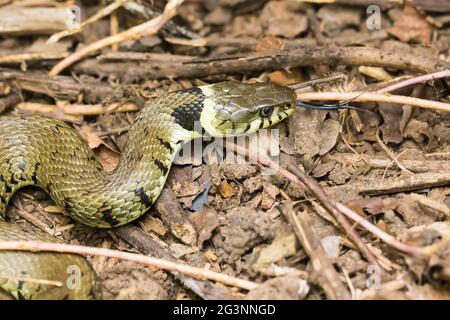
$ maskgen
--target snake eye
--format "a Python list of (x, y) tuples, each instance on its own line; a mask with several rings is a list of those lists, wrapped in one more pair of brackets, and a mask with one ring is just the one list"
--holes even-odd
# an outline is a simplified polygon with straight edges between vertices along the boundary
[(267, 107), (263, 107), (260, 111), (260, 116), (263, 117), (269, 117), (273, 112), (274, 108), (270, 106), (265, 106)]

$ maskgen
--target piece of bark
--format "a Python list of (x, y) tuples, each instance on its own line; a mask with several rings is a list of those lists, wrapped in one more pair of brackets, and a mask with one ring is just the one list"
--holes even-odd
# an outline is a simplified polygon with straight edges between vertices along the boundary
[(75, 13), (71, 8), (31, 7), (25, 7), (7, 6), (0, 9), (0, 34), (13, 35), (24, 35), (28, 36), (32, 34), (50, 34), (70, 28), (76, 23), (78, 18)]
[(450, 172), (427, 172), (425, 173), (419, 173), (412, 175), (404, 176), (397, 178), (387, 178), (383, 180), (376, 180), (372, 179), (368, 181), (360, 181), (339, 186), (329, 187), (325, 188), (326, 192), (330, 194), (336, 194), (338, 199), (340, 195), (346, 195), (345, 198), (352, 197), (352, 199), (345, 199), (346, 201), (358, 198), (357, 194), (362, 195), (380, 195), (412, 191), (435, 187), (447, 186), (450, 185)]
[(10, 108), (17, 104), (21, 101), (21, 97), (17, 94), (15, 93), (11, 93), (5, 97), (0, 98), (0, 114), (1, 114)]
[(168, 227), (172, 234), (184, 243), (193, 246), (197, 244), (198, 236), (194, 226), (187, 218), (187, 216), (184, 212), (175, 195), (170, 188), (166, 187), (165, 186), (154, 206), (160, 215), (161, 219), (164, 223)]
[[(329, 160), (335, 160), (344, 165), (352, 164), (355, 165), (367, 165), (375, 169), (384, 169), (389, 167), (393, 170), (397, 170), (398, 168), (392, 160), (388, 158), (382, 157), (384, 158), (376, 157), (376, 158), (366, 155), (362, 154), (358, 155), (350, 153), (337, 153), (329, 156)], [(446, 160), (436, 160), (432, 159), (428, 160), (414, 160), (406, 159), (408, 160), (399, 159), (400, 163), (407, 169), (411, 171), (416, 173), (435, 172), (450, 172), (450, 161)]]
[(90, 104), (94, 104), (101, 103), (114, 93), (114, 88), (107, 85), (101, 85), (97, 80), (83, 78), (83, 80), (78, 81), (72, 77), (66, 76), (59, 76), (52, 78), (48, 77), (46, 73), (30, 71), (26, 73), (12, 69), (0, 68), (0, 81), (8, 82), (12, 87), (16, 87), (21, 91), (28, 91), (43, 94), (59, 100), (78, 101), (81, 95), (83, 103)]

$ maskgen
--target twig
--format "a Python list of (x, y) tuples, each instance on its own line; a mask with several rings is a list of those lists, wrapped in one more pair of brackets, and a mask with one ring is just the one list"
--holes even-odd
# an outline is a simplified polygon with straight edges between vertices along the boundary
[(413, 175), (413, 173), (402, 165), (398, 159), (398, 158), (383, 142), (380, 137), (380, 128), (379, 126), (375, 134), (375, 135), (377, 142), (379, 145), (386, 153), (399, 168), (404, 171), (411, 175)]
[(124, 41), (133, 39), (134, 40), (139, 39), (145, 36), (156, 34), (166, 22), (176, 15), (178, 7), (182, 4), (184, 0), (170, 0), (166, 5), (163, 13), (159, 16), (151, 20), (131, 28), (115, 35), (112, 35), (90, 44), (71, 55), (54, 66), (48, 75), (52, 77), (57, 75), (62, 71), (69, 66), (87, 56), (101, 49)]
[[(392, 161), (390, 159), (383, 157), (377, 157), (375, 158), (367, 155), (361, 154), (339, 153), (331, 156), (330, 159), (335, 160), (345, 165), (352, 164), (352, 165), (360, 161), (365, 163), (360, 165), (369, 165), (371, 168), (382, 169), (389, 167)], [(416, 173), (431, 172), (437, 172), (441, 171), (446, 172), (450, 172), (450, 162), (446, 160), (412, 160), (406, 159), (402, 161), (403, 166), (409, 170)]]
[(311, 227), (312, 225), (309, 217), (304, 213), (297, 214), (292, 206), (293, 205), (285, 205), (280, 208), (282, 212), (289, 222), (293, 229), (303, 248), (309, 257), (314, 271), (314, 277), (323, 289), (328, 299), (346, 300), (350, 299), (350, 294), (340, 280), (339, 276), (333, 265), (326, 255), (322, 245), (316, 235), (312, 232)]
[(82, 81), (76, 81), (73, 77), (65, 76), (60, 76), (51, 78), (45, 73), (32, 71), (24, 72), (7, 68), (0, 68), (0, 81), (5, 81), (17, 91), (29, 91), (46, 95), (59, 100), (79, 101), (81, 96), (83, 102), (89, 104), (94, 104), (103, 102), (112, 95), (115, 89), (96, 80), (88, 78)]
[(292, 172), (301, 182), (305, 186), (304, 189), (314, 194), (316, 197), (325, 208), (339, 223), (348, 234), (355, 243), (358, 248), (371, 263), (380, 266), (380, 264), (377, 259), (347, 220), (337, 207), (337, 203), (332, 200), (324, 191), (320, 185), (311, 177), (302, 172), (297, 168), (295, 166), (291, 165), (288, 172)]
[(443, 70), (445, 71), (441, 71), (433, 73), (423, 75), (408, 79), (381, 89), (377, 90), (376, 93), (382, 94), (394, 91), (404, 87), (409, 86), (414, 84), (423, 83), (429, 81), (447, 77), (450, 77), (450, 70)]
[(364, 180), (354, 183), (330, 187), (325, 188), (331, 192), (341, 194), (355, 194), (355, 189), (357, 194), (364, 195), (380, 195), (419, 190), (428, 188), (446, 186), (450, 185), (450, 172), (445, 172), (445, 166), (443, 171), (418, 173), (404, 177), (396, 177), (378, 181), (368, 180)]
[[(343, 214), (359, 224), (367, 230), (393, 247), (402, 252), (421, 257), (427, 256), (427, 247), (416, 247), (407, 245), (399, 241), (361, 217), (350, 209), (340, 203), (334, 201), (325, 193), (320, 185), (311, 177), (309, 181), (314, 181), (316, 186), (313, 192), (316, 196), (315, 192), (319, 191), (326, 198), (328, 203), (332, 203)], [(228, 142), (228, 147), (245, 156), (248, 156), (254, 160), (258, 160), (262, 165), (266, 166), (282, 175), (292, 182), (307, 191), (308, 187), (297, 176), (285, 169), (280, 167), (279, 165), (267, 157), (258, 156), (258, 158), (251, 154), (244, 148)], [(360, 239), (360, 246), (366, 248), (365, 244)], [(349, 231), (345, 230), (350, 234), (354, 234), (353, 229)], [(359, 239), (358, 234), (355, 239)], [(368, 257), (372, 257), (371, 252)], [(364, 249), (363, 253), (365, 253), (366, 249)]]
[[(114, 230), (114, 231), (119, 237), (131, 245), (143, 254), (154, 256), (154, 257), (168, 260), (176, 262), (181, 262), (173, 256), (168, 249), (164, 248), (160, 243), (153, 239), (139, 228), (132, 225), (128, 225)], [(175, 272), (171, 273), (187, 288), (191, 290), (204, 299), (225, 300), (231, 299), (229, 292), (225, 288), (219, 287), (208, 281), (202, 281), (190, 278), (182, 274)]]
[(0, 241), (0, 250), (11, 251), (51, 252), (70, 253), (84, 255), (89, 255), (102, 256), (135, 262), (170, 271), (179, 272), (198, 279), (208, 279), (220, 282), (232, 286), (241, 288), (247, 290), (252, 290), (259, 285), (250, 281), (240, 279), (203, 268), (193, 267), (188, 265), (162, 259), (110, 249), (58, 243), (52, 243), (37, 241)]
[(21, 63), (26, 61), (45, 60), (52, 60), (65, 58), (71, 53), (67, 52), (37, 52), (35, 53), (25, 53), (6, 55), (0, 57), (0, 64), (14, 64)]
[(0, 15), (1, 19), (0, 28), (0, 35), (8, 34), (11, 35), (49, 34), (66, 29), (70, 23), (75, 18), (69, 7), (56, 8), (48, 7), (21, 7), (13, 5), (13, 6), (0, 7)]
[(374, 93), (366, 92), (342, 92), (344, 93), (336, 92), (308, 92), (306, 93), (298, 93), (299, 99), (307, 101), (321, 100), (322, 101), (332, 100), (343, 101), (368, 102), (382, 102), (398, 104), (437, 110), (440, 111), (450, 112), (450, 104), (412, 97)]
[[(301, 180), (295, 175), (289, 171), (281, 167), (266, 156), (260, 154), (256, 155), (252, 154), (246, 149), (238, 145), (228, 142), (226, 142), (227, 147), (242, 155), (247, 156), (253, 160), (256, 160), (263, 165), (281, 174), (298, 185), (303, 189), (314, 193), (321, 203), (340, 224), (352, 239), (363, 254), (370, 262), (376, 265), (379, 265), (379, 263), (363, 241), (348, 222), (345, 217), (340, 214), (327, 195), (324, 193), (322, 188), (318, 184), (311, 189), (310, 186), (311, 181), (309, 180), (305, 182)], [(301, 177), (307, 177), (302, 172)], [(311, 178), (314, 183), (315, 180)]]
[(433, 72), (437, 70), (450, 68), (450, 64), (440, 59), (371, 48), (360, 47), (306, 46), (297, 49), (268, 51), (246, 54), (228, 55), (204, 58), (186, 62), (162, 63), (110, 63), (100, 62), (95, 59), (87, 59), (74, 66), (74, 70), (90, 74), (113, 74), (122, 77), (129, 75), (136, 79), (147, 79), (201, 77), (213, 75), (235, 73), (246, 73), (259, 71), (315, 65), (329, 65), (333, 66), (340, 65), (360, 66), (360, 65), (390, 68), (420, 72)]
[(87, 19), (76, 28), (68, 29), (57, 33), (52, 35), (47, 41), (47, 43), (56, 43), (61, 39), (68, 36), (76, 34), (82, 31), (87, 25), (91, 24), (100, 19), (110, 14), (122, 6), (122, 5), (131, 0), (117, 0), (101, 9), (95, 14)]
[(328, 83), (335, 81), (341, 81), (345, 79), (346, 75), (343, 73), (338, 72), (340, 73), (335, 73), (321, 78), (305, 82), (289, 85), (289, 87), (295, 90), (302, 89), (302, 88), (311, 87), (319, 84)]
[(61, 103), (57, 105), (44, 104), (40, 103), (30, 102), (22, 102), (17, 105), (17, 109), (29, 113), (49, 113), (53, 112), (57, 110), (61, 111), (65, 114), (71, 116), (77, 116), (81, 115), (86, 116), (92, 116), (114, 112), (131, 112), (140, 110), (139, 106), (135, 104), (130, 102), (124, 103), (113, 103), (107, 106), (104, 106), (100, 104), (93, 105), (77, 104), (65, 104)]

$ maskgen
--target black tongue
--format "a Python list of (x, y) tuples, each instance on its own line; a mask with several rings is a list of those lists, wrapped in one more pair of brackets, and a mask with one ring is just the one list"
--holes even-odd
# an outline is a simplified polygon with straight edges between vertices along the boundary
[(348, 104), (314, 104), (314, 102), (308, 102), (298, 101), (296, 106), (302, 108), (320, 110), (328, 111), (330, 110), (335, 111), (333, 110), (347, 109), (351, 109), (366, 112), (373, 112), (372, 110), (368, 110), (363, 108), (357, 107), (352, 106)]

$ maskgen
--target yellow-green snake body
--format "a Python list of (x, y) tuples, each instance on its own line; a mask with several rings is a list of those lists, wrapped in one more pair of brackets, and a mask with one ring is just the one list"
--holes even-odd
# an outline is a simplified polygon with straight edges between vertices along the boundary
[[(112, 172), (106, 172), (97, 160), (87, 144), (71, 126), (60, 121), (37, 116), (0, 118), (0, 241), (15, 240), (33, 240), (56, 241), (51, 237), (40, 233), (30, 233), (3, 221), (7, 205), (14, 192), (25, 186), (34, 185), (43, 188), (59, 206), (64, 207), (68, 215), (79, 222), (96, 228), (108, 228), (120, 226), (135, 220), (147, 211), (161, 193), (173, 160), (183, 143), (204, 134), (201, 129), (211, 136), (230, 136), (250, 133), (277, 123), (288, 117), (293, 112), (296, 100), (294, 91), (286, 87), (269, 84), (246, 84), (234, 82), (224, 82), (167, 93), (149, 103), (137, 116), (128, 133), (128, 142), (123, 151), (118, 167)], [(0, 288), (17, 298), (52, 298), (85, 299), (98, 297), (98, 283), (90, 265), (80, 256), (67, 254), (14, 252), (0, 252)], [(82, 277), (78, 287), (66, 286), (67, 281), (74, 273), (73, 268), (81, 270)], [(64, 285), (47, 284), (40, 280), (58, 281)]]

